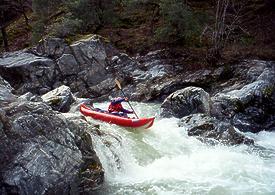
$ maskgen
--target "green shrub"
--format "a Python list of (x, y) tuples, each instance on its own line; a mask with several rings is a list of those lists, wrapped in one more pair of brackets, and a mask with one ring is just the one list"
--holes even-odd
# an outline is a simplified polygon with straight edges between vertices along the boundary
[(169, 42), (182, 41), (185, 43), (196, 40), (201, 31), (201, 25), (198, 19), (189, 6), (181, 0), (160, 0), (160, 13), (163, 19), (163, 25), (159, 27), (156, 31), (156, 37), (161, 40), (165, 42)]
[(240, 41), (242, 44), (247, 46), (253, 44), (255, 41), (254, 37), (246, 35), (245, 35), (241, 37), (240, 36)]
[(83, 30), (95, 30), (99, 27), (105, 24), (111, 24), (115, 18), (115, 15), (113, 10), (115, 5), (116, 1), (101, 0), (102, 1), (92, 0), (75, 0), (67, 3), (66, 4), (72, 14), (72, 18), (82, 21), (82, 26)]
[(64, 0), (57, 0), (53, 1), (45, 0), (33, 0), (32, 3), (32, 8), (34, 12), (34, 14), (37, 19), (38, 20), (33, 23), (32, 24), (32, 41), (34, 44), (38, 42), (41, 39), (45, 32), (45, 27), (51, 15), (52, 14), (58, 10), (59, 6), (63, 1)]
[(71, 1), (67, 3), (67, 5), (72, 14), (72, 17), (81, 21), (82, 21), (82, 26), (85, 30), (95, 25), (98, 25), (100, 22), (99, 16), (96, 10), (96, 9), (95, 5), (94, 7), (92, 1), (88, 0), (74, 0), (76, 1)]
[(39, 42), (39, 39), (40, 41), (42, 37), (45, 30), (44, 25), (45, 25), (43, 21), (39, 20), (37, 21), (36, 22), (32, 24), (32, 43), (34, 44)]
[(134, 9), (141, 8), (141, 7), (154, 4), (159, 4), (160, 0), (123, 0), (121, 1), (124, 7), (126, 7), (126, 9), (131, 9), (129, 10)]
[(50, 16), (52, 14), (56, 12), (59, 8), (59, 7), (63, 1), (64, 0), (53, 0), (55, 1), (49, 0), (33, 0), (32, 3), (32, 8), (36, 17), (40, 20), (46, 21)]
[(74, 35), (81, 31), (81, 27), (83, 26), (83, 21), (79, 20), (80, 19), (64, 18), (61, 23), (58, 23), (54, 25), (53, 30), (53, 35), (58, 37), (63, 38)]

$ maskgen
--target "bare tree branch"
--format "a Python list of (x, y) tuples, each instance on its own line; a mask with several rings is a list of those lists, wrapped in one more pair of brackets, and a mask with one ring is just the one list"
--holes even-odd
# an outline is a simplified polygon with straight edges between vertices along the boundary
[[(215, 22), (213, 30), (211, 39), (212, 41), (212, 48), (209, 49), (207, 56), (208, 62), (210, 62), (210, 64), (216, 64), (221, 55), (221, 53), (231, 36), (233, 32), (237, 29), (241, 29), (243, 32), (243, 28), (241, 26), (241, 18), (244, 16), (241, 13), (245, 5), (242, 1), (240, 1), (236, 4), (233, 0), (217, 0), (216, 3), (216, 9)], [(228, 12), (230, 6), (232, 12), (234, 12), (232, 14)]]

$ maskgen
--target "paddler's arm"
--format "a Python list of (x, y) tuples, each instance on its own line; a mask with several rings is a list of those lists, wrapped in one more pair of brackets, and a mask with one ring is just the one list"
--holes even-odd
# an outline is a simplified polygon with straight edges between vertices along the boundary
[(119, 98), (119, 99), (112, 101), (111, 104), (114, 105), (121, 103), (125, 101), (128, 101), (128, 98)]

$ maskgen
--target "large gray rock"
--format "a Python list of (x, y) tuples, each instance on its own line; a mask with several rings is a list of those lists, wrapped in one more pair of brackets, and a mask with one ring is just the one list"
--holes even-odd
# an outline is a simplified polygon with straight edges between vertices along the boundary
[(194, 115), (187, 116), (182, 118), (179, 123), (179, 126), (187, 129), (189, 137), (190, 136), (196, 136), (199, 140), (210, 143), (214, 143), (215, 144), (216, 142), (220, 143), (233, 145), (240, 144), (254, 144), (254, 141), (251, 139), (238, 132), (235, 127), (228, 123), (220, 121), (212, 117), (208, 116), (204, 114), (192, 114)]
[[(124, 89), (125, 93), (131, 94), (132, 99), (139, 101), (164, 101), (171, 93), (189, 86), (195, 86), (203, 88), (210, 92), (216, 89), (217, 81), (226, 79), (230, 74), (226, 74), (229, 72), (227, 67), (220, 67), (216, 69), (212, 68), (202, 68), (196, 71), (187, 70), (191, 68), (189, 64), (183, 64), (185, 58), (184, 54), (175, 53), (171, 50), (157, 50), (149, 53), (143, 56), (138, 56), (134, 59), (138, 62), (134, 67), (136, 68), (129, 75), (131, 78), (131, 82), (128, 82), (129, 85)], [(128, 60), (129, 64), (128, 68), (131, 67), (134, 63)], [(121, 60), (118, 56), (115, 60), (119, 61)]]
[(112, 91), (115, 87), (115, 83), (113, 78), (108, 78), (110, 79), (107, 79), (96, 85), (91, 87), (89, 87), (89, 96), (92, 97), (99, 98), (104, 97), (106, 100), (107, 98), (112, 92)]
[(70, 106), (75, 100), (75, 99), (69, 87), (64, 85), (61, 86), (47, 93), (40, 97), (42, 98), (44, 102), (48, 103), (53, 109), (54, 110), (62, 112), (67, 112), (70, 110)]
[(71, 47), (72, 50), (77, 62), (79, 63), (81, 71), (77, 75), (81, 78), (90, 86), (97, 84), (107, 78), (108, 78), (106, 67), (107, 56), (104, 43), (101, 39), (101, 37), (95, 35), (90, 37), (86, 39), (80, 40), (72, 44)]
[(77, 62), (74, 56), (70, 54), (63, 54), (58, 60), (57, 58), (57, 63), (59, 67), (60, 73), (65, 76), (76, 75), (77, 75), (80, 70), (79, 64)]
[(33, 54), (27, 51), (27, 50), (23, 50), (21, 51), (6, 53), (4, 53), (0, 59), (0, 66), (8, 68), (23, 67), (28, 67), (32, 65), (36, 65), (40, 64), (41, 65), (45, 63), (46, 64), (48, 64), (52, 62), (53, 61), (45, 57), (41, 57)]
[(211, 111), (212, 115), (222, 119), (226, 118), (231, 120), (233, 118), (233, 124), (243, 131), (247, 131), (256, 132), (260, 131), (264, 129), (268, 129), (274, 125), (274, 123), (270, 123), (274, 117), (275, 103), (275, 64), (271, 62), (253, 61), (257, 66), (253, 65), (246, 73), (247, 77), (246, 84), (241, 87), (224, 92), (221, 92), (215, 95), (212, 99), (213, 103)]
[(42, 57), (37, 56), (25, 50), (11, 53), (5, 53), (0, 60), (0, 75), (10, 78), (9, 82), (16, 87), (17, 92), (22, 94), (31, 91), (37, 93), (35, 94), (40, 94), (50, 90), (54, 83), (56, 79), (56, 74), (55, 65), (54, 61), (48, 58)]
[[(137, 61), (126, 54), (124, 53), (120, 53), (112, 57), (111, 61), (112, 63), (112, 67), (111, 67), (113, 70), (111, 71), (118, 71), (118, 72), (130, 75), (132, 74), (135, 75), (135, 71), (141, 71), (143, 75), (145, 73), (139, 69), (139, 63)], [(119, 75), (122, 76), (124, 75)]]
[(210, 105), (211, 103), (209, 94), (202, 89), (197, 87), (188, 87), (181, 90), (176, 91), (166, 98), (166, 100), (162, 103), (161, 107), (162, 109), (161, 116), (166, 117), (171, 117), (173, 116), (179, 118), (192, 114), (197, 113), (210, 113)]
[(90, 134), (87, 132), (93, 128), (86, 121), (79, 118), (76, 120), (70, 120), (54, 111), (45, 103), (35, 102), (18, 101), (11, 104), (3, 110), (0, 110), (0, 139), (1, 143), (0, 152), (0, 169), (1, 173), (0, 180), (0, 194), (63, 194), (92, 193), (92, 190), (96, 189), (102, 184), (104, 173), (100, 162), (93, 149), (93, 143)]
[(20, 94), (31, 92), (35, 94), (43, 94), (64, 84), (71, 87), (74, 92), (78, 91), (80, 96), (85, 95), (89, 93), (89, 88), (94, 86), (109, 78), (113, 78), (111, 70), (107, 70), (107, 66), (111, 67), (109, 60), (112, 55), (119, 53), (114, 49), (100, 36), (94, 35), (78, 41), (69, 46), (62, 39), (52, 38), (41, 40), (37, 47), (30, 50), (24, 50), (16, 52), (4, 53), (0, 59), (0, 74), (4, 76), (16, 90)]

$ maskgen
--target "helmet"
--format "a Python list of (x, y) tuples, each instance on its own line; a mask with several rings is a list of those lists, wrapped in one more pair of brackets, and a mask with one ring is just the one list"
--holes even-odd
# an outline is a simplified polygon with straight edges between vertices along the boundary
[(114, 101), (116, 101), (124, 98), (121, 97), (116, 97), (111, 99), (112, 103)]

